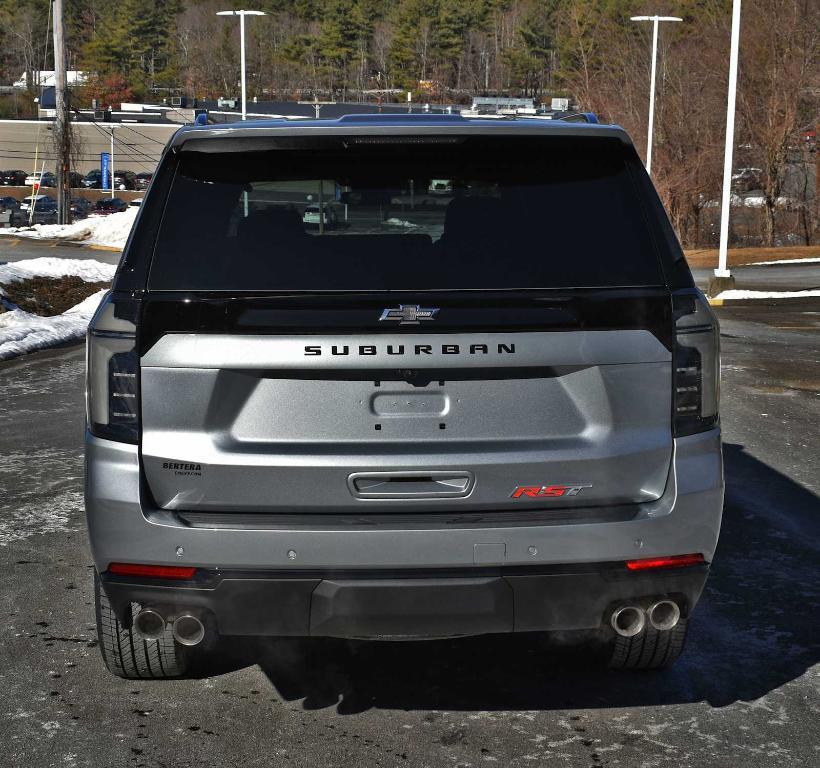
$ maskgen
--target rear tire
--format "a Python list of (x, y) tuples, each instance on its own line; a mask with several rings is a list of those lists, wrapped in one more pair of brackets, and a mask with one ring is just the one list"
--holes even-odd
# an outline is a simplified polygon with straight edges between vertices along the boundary
[(633, 637), (616, 636), (609, 661), (609, 667), (613, 669), (627, 669), (644, 670), (661, 669), (672, 665), (683, 651), (688, 631), (687, 620), (681, 619), (676, 626), (669, 630), (659, 631), (649, 625), (639, 634)]
[[(112, 674), (125, 679), (172, 679), (184, 676), (188, 667), (188, 658), (184, 648), (175, 641), (170, 629), (166, 627), (164, 634), (158, 640), (145, 640), (132, 629), (125, 628), (119, 621), (101, 585), (99, 575), (94, 571), (94, 589), (97, 629), (100, 648), (105, 665)], [(138, 613), (139, 605), (131, 602), (132, 617)]]

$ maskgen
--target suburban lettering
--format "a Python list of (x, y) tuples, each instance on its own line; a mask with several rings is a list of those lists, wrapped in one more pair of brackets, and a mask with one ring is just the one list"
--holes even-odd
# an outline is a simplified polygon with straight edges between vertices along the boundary
[[(329, 351), (332, 356), (348, 356), (352, 354), (360, 356), (377, 356), (381, 354), (392, 356), (403, 356), (408, 354), (421, 355), (434, 355), (434, 346), (430, 344), (417, 344), (408, 349), (405, 344), (389, 344), (382, 346), (375, 344), (362, 344), (354, 347), (351, 354), (351, 347), (347, 345), (330, 345)], [(458, 355), (462, 354), (479, 355), (490, 355), (490, 346), (485, 343), (472, 343), (463, 347), (459, 344), (450, 343), (436, 346), (435, 353), (443, 355)], [(308, 356), (321, 356), (328, 353), (328, 348), (322, 345), (305, 345), (303, 355)], [(516, 354), (516, 343), (498, 343), (496, 347), (496, 353), (500, 355)]]

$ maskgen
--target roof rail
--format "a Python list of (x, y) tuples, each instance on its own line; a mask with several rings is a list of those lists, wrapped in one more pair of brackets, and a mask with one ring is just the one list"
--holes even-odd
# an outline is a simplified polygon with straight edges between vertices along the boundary
[(553, 119), (568, 122), (583, 122), (591, 124), (598, 124), (599, 122), (595, 113), (589, 112), (572, 112)]

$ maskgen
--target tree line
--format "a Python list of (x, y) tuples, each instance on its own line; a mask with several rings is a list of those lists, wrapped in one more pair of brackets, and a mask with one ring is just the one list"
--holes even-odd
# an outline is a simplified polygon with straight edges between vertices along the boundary
[[(660, 41), (653, 178), (684, 242), (701, 243), (704, 207), (718, 197), (722, 165), (731, 0), (668, 0), (660, 5), (645, 0), (258, 0), (254, 3), (213, 0), (66, 0), (69, 67), (94, 73), (81, 99), (99, 98), (103, 104), (177, 94), (201, 97), (235, 96), (238, 92), (239, 56), (237, 20), (215, 16), (216, 11), (249, 6), (268, 15), (247, 20), (248, 96), (260, 99), (404, 100), (407, 90), (415, 102), (464, 103), (477, 94), (525, 96), (541, 101), (560, 95), (627, 128), (643, 152), (646, 136), (652, 25), (629, 22), (633, 14), (661, 12), (682, 16), (684, 22), (663, 26)], [(816, 127), (820, 89), (817, 61), (820, 7), (816, 0), (744, 0), (738, 114), (738, 164), (759, 168), (764, 199), (761, 238), (767, 245), (775, 242), (790, 166), (801, 161), (807, 170), (814, 159), (806, 132)], [(0, 73), (5, 83), (25, 72), (49, 68), (48, 0), (0, 0)], [(807, 241), (813, 237), (817, 218), (816, 195), (806, 169), (804, 198), (795, 211)]]

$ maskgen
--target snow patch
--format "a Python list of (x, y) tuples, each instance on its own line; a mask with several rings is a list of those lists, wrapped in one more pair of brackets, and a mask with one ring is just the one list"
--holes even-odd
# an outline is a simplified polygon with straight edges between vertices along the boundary
[(419, 225), (409, 221), (403, 220), (396, 218), (390, 218), (384, 221), (386, 225), (402, 227), (407, 228), (417, 228)]
[(56, 239), (108, 246), (123, 249), (139, 209), (139, 206), (129, 206), (126, 210), (104, 216), (92, 216), (69, 225), (45, 224), (36, 224), (30, 227), (17, 227), (4, 229), (1, 234), (34, 239)]
[(760, 291), (752, 290), (731, 289), (722, 292), (713, 298), (720, 300), (741, 299), (782, 299), (789, 298), (820, 297), (820, 290), (788, 291)]
[(85, 335), (89, 322), (106, 291), (101, 290), (59, 316), (43, 317), (16, 309), (0, 314), (0, 361), (42, 349), (81, 340)]
[(52, 257), (41, 257), (10, 263), (0, 264), (0, 284), (28, 279), (34, 277), (52, 277), (73, 276), (81, 278), (84, 282), (99, 282), (112, 281), (117, 266), (90, 259), (71, 259)]
[(820, 258), (798, 258), (796, 259), (790, 259), (776, 260), (756, 262), (752, 262), (740, 265), (738, 266), (763, 266), (770, 265), (791, 264), (795, 263), (800, 264), (807, 264), (820, 263)]
[[(101, 290), (60, 315), (49, 317), (43, 317), (15, 308), (0, 314), (0, 361), (42, 349), (81, 340), (85, 334), (88, 324), (106, 291)], [(93, 260), (42, 257), (13, 263), (0, 264), (0, 297), (3, 297), (2, 284), (38, 277), (50, 277), (75, 276), (86, 282), (111, 282), (116, 270), (116, 266)]]

